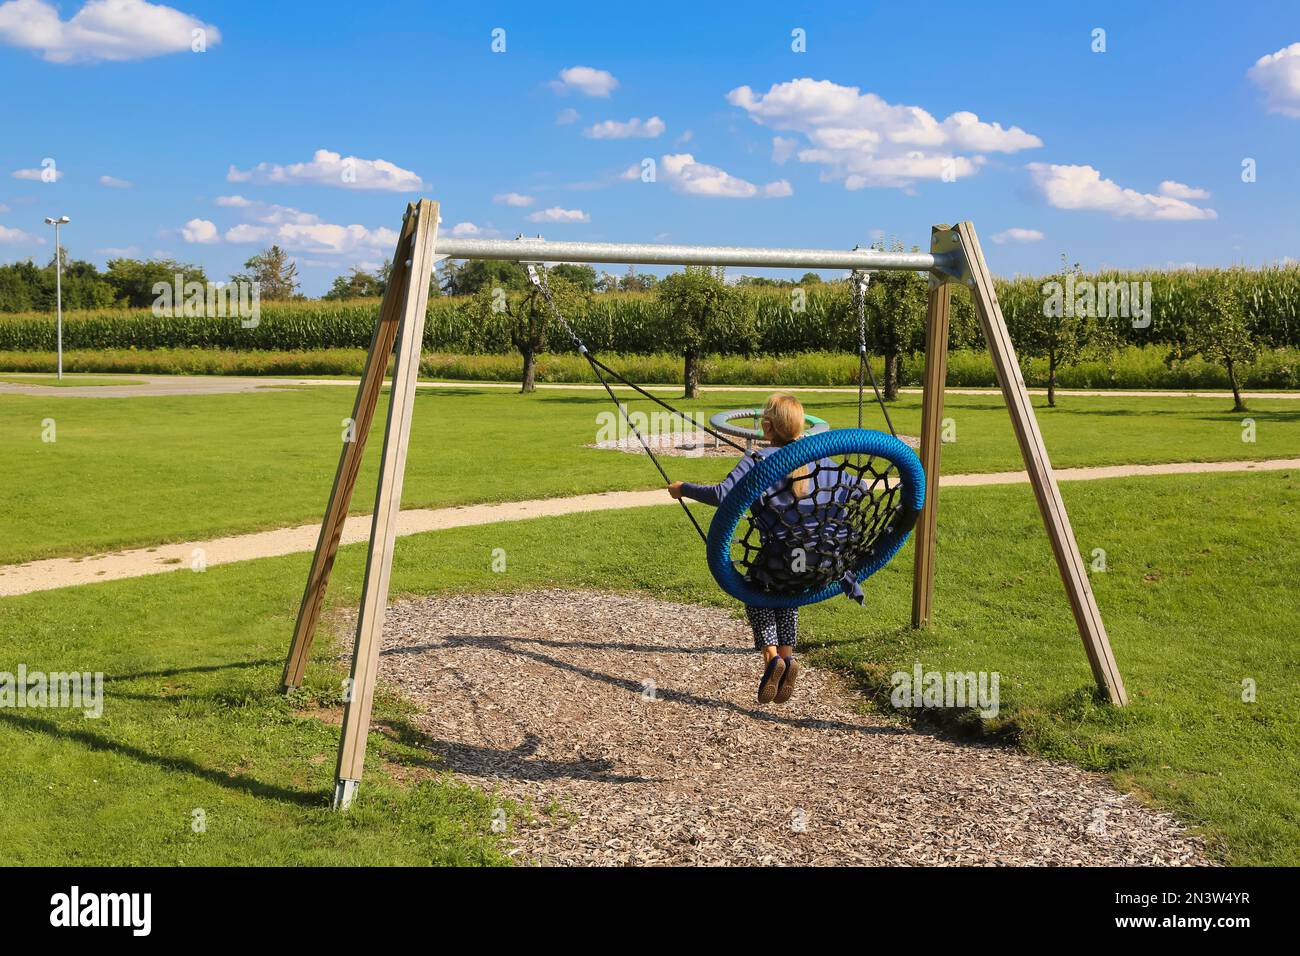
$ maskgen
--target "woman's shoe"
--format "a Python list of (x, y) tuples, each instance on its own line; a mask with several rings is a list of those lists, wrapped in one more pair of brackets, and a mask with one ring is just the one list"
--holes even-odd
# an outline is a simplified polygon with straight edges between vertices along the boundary
[(785, 672), (785, 661), (777, 655), (767, 665), (759, 685), (757, 699), (760, 704), (770, 704), (777, 695), (782, 678)]
[(793, 694), (799, 670), (799, 664), (792, 654), (790, 657), (784, 659), (785, 664), (784, 671), (774, 698), (775, 703), (782, 704), (787, 702)]

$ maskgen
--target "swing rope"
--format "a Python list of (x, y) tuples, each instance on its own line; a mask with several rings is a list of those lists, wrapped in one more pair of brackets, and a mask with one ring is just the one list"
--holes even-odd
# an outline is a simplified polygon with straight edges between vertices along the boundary
[[(700, 422), (692, 415), (678, 409), (634, 383), (595, 357), (560, 311), (545, 276), (545, 270), (530, 262), (527, 269), (530, 280), (538, 290), (553, 317), (568, 335), (581, 355), (587, 360), (598, 380), (611, 400), (618, 409), (625, 424), (636, 437), (667, 485), (672, 481), (650, 444), (631, 420), (626, 406), (618, 400), (607, 379), (606, 375), (684, 420), (689, 425), (706, 432), (715, 438), (744, 453), (746, 449), (721, 433)], [(678, 498), (678, 502), (703, 542), (707, 542), (707, 534), (683, 498)]]

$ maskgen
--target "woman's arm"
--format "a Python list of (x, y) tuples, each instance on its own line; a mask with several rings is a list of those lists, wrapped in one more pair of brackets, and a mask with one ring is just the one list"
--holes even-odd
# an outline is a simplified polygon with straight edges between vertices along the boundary
[(672, 482), (668, 487), (670, 495), (675, 499), (685, 497), (713, 507), (717, 507), (736, 484), (754, 465), (755, 459), (747, 454), (722, 481), (714, 485), (705, 485), (688, 482)]

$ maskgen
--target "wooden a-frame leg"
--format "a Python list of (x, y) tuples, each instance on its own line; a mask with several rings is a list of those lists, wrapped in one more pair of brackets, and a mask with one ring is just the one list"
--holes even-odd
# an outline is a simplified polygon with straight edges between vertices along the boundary
[(347, 517), (352, 495), (401, 319), (408, 274), (406, 262), (417, 220), (411, 215), (416, 206), (408, 205), (385, 293), (365, 364), (318, 539), (281, 681), (282, 690), (300, 687), (304, 675), (326, 591)]
[(362, 773), (379, 660), (380, 640), (385, 617), (413, 408), (437, 231), (438, 203), (422, 200), (412, 215), (418, 218), (408, 257), (410, 264), (405, 293), (378, 485), (350, 678), (345, 703), (336, 776), (334, 807), (345, 810), (355, 794)]
[(977, 313), (990, 349), (997, 377), (1009, 410), (1019, 445), (1084, 647), (1097, 684), (1115, 705), (1127, 704), (1127, 696), (1050, 461), (994, 289), (993, 281), (971, 222), (961, 222), (953, 229), (963, 254)]
[[(914, 534), (915, 546), (912, 615), (912, 627), (923, 627), (930, 622), (933, 604), (938, 501), (942, 442), (941, 438), (947, 365), (950, 318), (950, 285), (932, 277), (929, 293), (920, 442), (920, 456), (926, 481), (926, 502), (918, 518)], [(936, 226), (934, 232), (947, 231), (948, 226)]]

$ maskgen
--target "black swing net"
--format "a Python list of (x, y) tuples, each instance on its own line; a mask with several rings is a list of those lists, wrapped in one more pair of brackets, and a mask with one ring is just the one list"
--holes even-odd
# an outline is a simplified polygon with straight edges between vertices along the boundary
[[(793, 595), (819, 591), (854, 574), (871, 559), (876, 545), (903, 512), (902, 481), (895, 464), (882, 456), (851, 453), (831, 454), (784, 477), (766, 489), (749, 508), (731, 539), (731, 559), (737, 572), (755, 589), (778, 595)], [(666, 483), (671, 481), (653, 447), (632, 421), (626, 404), (617, 398), (610, 384), (612, 379), (683, 420), (687, 427), (700, 430), (744, 454), (761, 457), (688, 412), (683, 412), (596, 359), (557, 308), (542, 269), (530, 264), (527, 271), (553, 315), (591, 366), (593, 372)], [(859, 322), (858, 428), (863, 426), (864, 383), (868, 378), (892, 436), (897, 436), (868, 359), (865, 337), (865, 298), (868, 274), (856, 271), (852, 277), (853, 301)], [(707, 534), (684, 499), (678, 501), (702, 540), (707, 543)]]
[(806, 474), (789, 475), (764, 493), (747, 512), (732, 539), (732, 558), (737, 570), (754, 588), (782, 595), (818, 591), (855, 573), (871, 559), (875, 544), (901, 513), (901, 482), (892, 463), (882, 458), (856, 455), (833, 455), (809, 467)]

